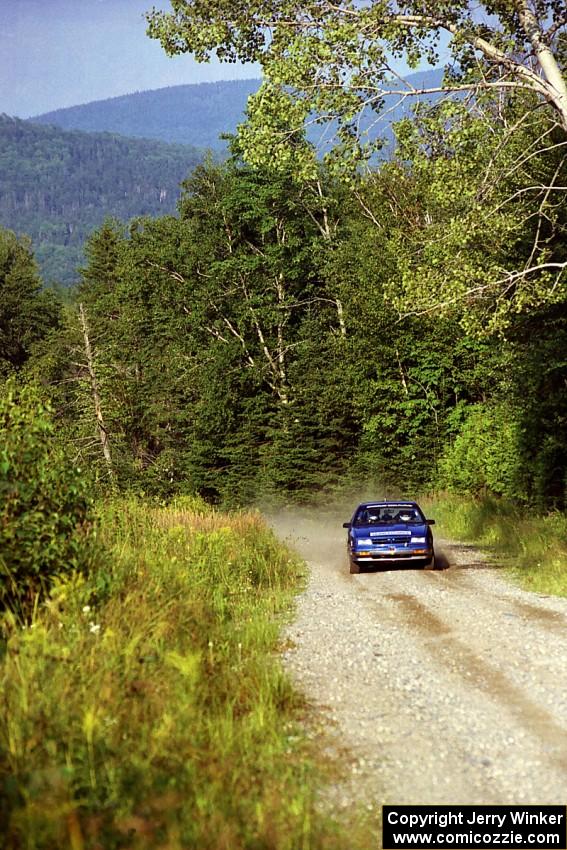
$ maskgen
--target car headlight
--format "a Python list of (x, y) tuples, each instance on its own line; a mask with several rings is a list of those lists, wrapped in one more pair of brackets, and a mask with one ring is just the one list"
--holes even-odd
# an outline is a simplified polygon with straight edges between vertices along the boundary
[(373, 541), (370, 539), (358, 539), (354, 543), (358, 546), (371, 546)]
[(412, 543), (425, 543), (426, 541), (426, 537), (422, 537), (412, 537), (411, 540)]

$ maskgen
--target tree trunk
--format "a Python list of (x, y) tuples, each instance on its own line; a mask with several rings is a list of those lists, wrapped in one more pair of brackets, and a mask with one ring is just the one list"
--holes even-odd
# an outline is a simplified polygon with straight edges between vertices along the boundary
[(91, 390), (95, 414), (96, 425), (96, 429), (101, 445), (102, 451), (110, 479), (114, 478), (108, 433), (105, 427), (99, 390), (94, 365), (94, 359), (90, 341), (88, 325), (85, 311), (82, 303), (79, 304), (79, 314), (84, 343), (84, 348), (87, 367), (91, 386)]
[(536, 17), (528, 5), (524, 3), (519, 13), (521, 24), (533, 47), (538, 63), (542, 70), (549, 87), (549, 98), (559, 114), (563, 128), (567, 131), (567, 86), (556, 58), (551, 49), (545, 42), (541, 28)]

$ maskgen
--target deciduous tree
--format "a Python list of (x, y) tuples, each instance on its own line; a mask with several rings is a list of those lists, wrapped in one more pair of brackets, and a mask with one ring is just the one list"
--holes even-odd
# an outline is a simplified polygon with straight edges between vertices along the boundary
[[(567, 90), (563, 70), (567, 16), (563, 0), (496, 0), (474, 4), (466, 0), (337, 0), (311, 0), (299, 4), (293, 0), (259, 0), (253, 3), (236, 0), (171, 0), (172, 11), (153, 11), (149, 16), (149, 35), (159, 39), (169, 55), (191, 52), (202, 62), (215, 53), (222, 61), (259, 61), (265, 76), (265, 83), (251, 105), (261, 145), (270, 127), (278, 133), (280, 118), (292, 115), (298, 126), (313, 112), (321, 122), (333, 119), (338, 122), (340, 144), (337, 152), (356, 161), (363, 150), (360, 128), (364, 126), (363, 113), (369, 113), (368, 126), (382, 107), (386, 94), (405, 98), (420, 93), (399, 79), (391, 60), (403, 56), (415, 67), (425, 59), (436, 62), (440, 43), (448, 40), (457, 72), (447, 77), (443, 88), (454, 90), (519, 90), (531, 93), (536, 101), (549, 106), (567, 135)], [(280, 145), (289, 134), (280, 132)]]

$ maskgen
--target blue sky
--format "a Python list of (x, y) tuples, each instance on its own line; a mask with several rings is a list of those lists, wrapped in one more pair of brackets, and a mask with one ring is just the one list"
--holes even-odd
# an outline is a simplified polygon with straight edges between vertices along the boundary
[(143, 90), (187, 83), (259, 76), (259, 70), (253, 66), (222, 65), (216, 62), (200, 65), (188, 56), (168, 58), (159, 44), (145, 35), (144, 12), (153, 6), (169, 8), (169, 3), (156, 0), (0, 0), (0, 112), (24, 118), (54, 109)]
[[(170, 9), (168, 0), (0, 0), (0, 112), (24, 118), (56, 109), (144, 90), (189, 83), (261, 76), (258, 67), (218, 63), (198, 64), (189, 56), (167, 57), (158, 42), (147, 37), (144, 13), (153, 6)], [(399, 62), (395, 65), (401, 74), (407, 73), (407, 66)]]

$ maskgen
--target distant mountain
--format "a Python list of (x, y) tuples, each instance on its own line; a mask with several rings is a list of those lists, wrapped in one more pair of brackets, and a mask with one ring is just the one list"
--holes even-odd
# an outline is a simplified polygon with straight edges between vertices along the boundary
[(257, 79), (242, 80), (177, 86), (140, 92), (50, 112), (31, 118), (35, 123), (52, 124), (67, 130), (74, 129), (86, 131), (109, 131), (131, 137), (151, 138), (171, 143), (189, 144), (205, 148), (224, 150), (226, 145), (219, 139), (220, 133), (233, 133), (243, 120), (248, 96), (258, 90), (261, 81)]
[[(257, 91), (261, 81), (257, 79), (242, 80), (177, 86), (141, 92), (46, 113), (30, 119), (40, 124), (53, 124), (64, 129), (76, 129), (86, 131), (108, 131), (134, 137), (152, 138), (173, 143), (186, 143), (223, 151), (226, 145), (219, 139), (220, 133), (234, 133), (238, 123), (242, 123), (248, 97)], [(388, 98), (385, 107), (386, 117), (378, 122), (373, 132), (391, 139), (391, 123), (409, 114), (414, 98), (407, 98), (396, 107), (396, 98)], [(433, 69), (409, 75), (406, 80), (417, 89), (438, 87), (442, 82), (443, 69)], [(315, 144), (321, 135), (322, 127), (311, 127), (308, 135)], [(392, 87), (401, 86), (395, 80)]]
[(131, 139), (105, 133), (68, 132), (53, 126), (43, 126), (0, 114), (0, 225), (32, 237), (35, 252), (45, 281), (58, 281), (68, 285), (77, 278), (76, 267), (82, 263), (84, 239), (110, 215), (124, 221), (140, 215), (156, 216), (175, 212), (181, 183), (203, 159), (204, 152), (194, 147), (167, 144), (151, 140)]

